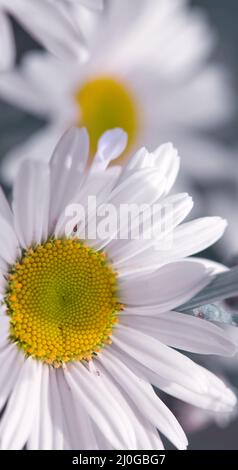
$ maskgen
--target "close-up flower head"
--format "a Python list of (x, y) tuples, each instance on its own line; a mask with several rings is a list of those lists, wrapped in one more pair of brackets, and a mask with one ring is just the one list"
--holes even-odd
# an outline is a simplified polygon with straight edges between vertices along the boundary
[(238, 167), (238, 117), (237, 0), (52, 0), (0, 0), (0, 451), (8, 451), (8, 464), (34, 467), (35, 463), (49, 466), (92, 465), (101, 468), (108, 465), (181, 465), (228, 464), (230, 457), (215, 450), (238, 450), (238, 241), (237, 237)]
[[(235, 342), (220, 328), (202, 319), (191, 317), (176, 311), (176, 307), (183, 304), (208, 284), (213, 271), (203, 260), (188, 257), (215, 242), (222, 234), (226, 224), (219, 217), (205, 218), (183, 223), (192, 207), (191, 198), (185, 193), (168, 196), (177, 174), (179, 165), (178, 153), (171, 144), (162, 145), (150, 153), (144, 147), (131, 157), (125, 166), (108, 168), (108, 164), (125, 150), (125, 133), (117, 129), (101, 136), (91, 167), (87, 166), (90, 145), (87, 132), (83, 129), (68, 131), (57, 146), (49, 163), (25, 161), (20, 169), (14, 185), (12, 207), (1, 194), (1, 291), (3, 300), (0, 321), (1, 407), (9, 399), (0, 424), (1, 449), (20, 449), (26, 444), (28, 449), (164, 449), (159, 432), (166, 436), (178, 449), (186, 449), (188, 442), (182, 428), (174, 416), (153, 390), (152, 385), (175, 397), (202, 408), (218, 412), (230, 412), (236, 404), (235, 396), (220, 379), (175, 349), (198, 353), (231, 356), (236, 352)], [(139, 239), (131, 237), (120, 239), (119, 233), (110, 233), (100, 236), (99, 226), (103, 219), (96, 225), (96, 237), (91, 239), (90, 225), (108, 202), (116, 209), (125, 202), (137, 204), (138, 212), (130, 229), (142, 223), (140, 216), (144, 213), (145, 231), (149, 230), (148, 212), (143, 207), (157, 204), (158, 239), (144, 236)], [(96, 198), (95, 209), (88, 211), (84, 223), (88, 228), (86, 238), (76, 221), (70, 237), (66, 233), (68, 207), (80, 203), (86, 210), (89, 196)], [(174, 239), (170, 248), (161, 248), (172, 230)], [(121, 231), (125, 225), (124, 217), (120, 222)]]

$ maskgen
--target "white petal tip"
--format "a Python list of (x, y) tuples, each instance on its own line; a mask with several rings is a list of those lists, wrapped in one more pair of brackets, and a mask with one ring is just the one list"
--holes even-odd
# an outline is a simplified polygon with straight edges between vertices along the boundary
[(114, 128), (116, 129), (109, 130), (104, 133), (99, 140), (98, 145), (97, 153), (94, 160), (100, 160), (101, 162), (108, 163), (113, 160), (119, 157), (124, 151), (127, 145), (128, 137), (126, 132), (119, 128)]

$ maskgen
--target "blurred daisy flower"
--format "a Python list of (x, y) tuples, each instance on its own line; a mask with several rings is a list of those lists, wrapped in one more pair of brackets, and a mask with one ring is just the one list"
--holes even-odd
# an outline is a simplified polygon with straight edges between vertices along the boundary
[(0, 70), (6, 69), (14, 63), (15, 57), (15, 51), (14, 36), (8, 14), (12, 15), (33, 37), (47, 49), (54, 54), (62, 58), (79, 58), (83, 60), (87, 55), (87, 51), (85, 47), (83, 38), (78, 27), (75, 16), (77, 9), (80, 4), (91, 8), (102, 8), (102, 4), (103, 0), (12, 0), (0, 0)]
[[(2, 449), (21, 449), (26, 442), (29, 449), (162, 449), (163, 445), (157, 429), (179, 449), (186, 449), (187, 439), (176, 418), (155, 393), (151, 384), (171, 395), (197, 406), (219, 412), (232, 410), (236, 402), (235, 396), (217, 377), (176, 350), (180, 349), (197, 353), (231, 355), (235, 352), (234, 344), (222, 329), (206, 321), (176, 312), (176, 307), (187, 301), (210, 282), (211, 272), (203, 261), (184, 257), (192, 254), (216, 241), (223, 233), (225, 222), (218, 218), (205, 218), (180, 225), (192, 207), (191, 199), (187, 194), (167, 195), (172, 186), (179, 168), (178, 154), (171, 144), (162, 145), (150, 154), (145, 148), (136, 153), (124, 167), (107, 167), (111, 160), (116, 158), (125, 150), (126, 140), (125, 132), (117, 129), (105, 133), (100, 139), (92, 165), (88, 168), (89, 140), (86, 131), (77, 129), (68, 131), (57, 146), (50, 162), (26, 160), (21, 167), (13, 187), (13, 204), (11, 210), (2, 192), (0, 208), (1, 227), (0, 244), (2, 306), (0, 318), (0, 409), (6, 404), (0, 424), (0, 443)], [(155, 249), (153, 240), (120, 239), (117, 235), (103, 239), (77, 236), (69, 238), (65, 237), (66, 209), (72, 202), (87, 205), (88, 196), (97, 196), (97, 205), (84, 222), (90, 226), (97, 210), (107, 202), (117, 208), (122, 204), (133, 202), (140, 207), (151, 206), (159, 200), (162, 206), (169, 203), (172, 210), (165, 215), (173, 221), (174, 242), (169, 251)], [(165, 239), (170, 235), (165, 230), (163, 235)], [(140, 224), (140, 216), (134, 222)]]
[[(184, 0), (136, 1), (124, 2), (113, 0), (105, 4), (105, 11), (102, 16), (88, 11), (84, 23), (84, 33), (90, 52), (90, 61), (85, 64), (73, 63), (67, 66), (50, 55), (32, 52), (25, 57), (19, 69), (0, 78), (0, 94), (4, 100), (48, 121), (47, 125), (26, 142), (9, 151), (2, 167), (3, 177), (10, 183), (16, 173), (16, 169), (22, 158), (26, 157), (48, 159), (57, 141), (65, 130), (73, 125), (86, 126), (90, 136), (90, 156), (94, 154), (98, 139), (103, 132), (114, 127), (121, 127), (127, 132), (130, 151), (145, 143), (152, 148), (158, 143), (172, 139), (182, 150), (184, 157), (184, 175), (199, 181), (209, 177), (228, 171), (222, 148), (199, 131), (211, 129), (226, 119), (230, 109), (230, 98), (226, 84), (226, 79), (221, 69), (214, 65), (206, 65), (206, 59), (213, 49), (214, 39), (201, 12), (188, 9)], [(192, 184), (189, 178), (187, 184)]]

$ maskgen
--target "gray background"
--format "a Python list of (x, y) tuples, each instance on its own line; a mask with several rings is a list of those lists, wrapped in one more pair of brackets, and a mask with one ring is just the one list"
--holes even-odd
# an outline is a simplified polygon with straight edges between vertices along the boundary
[[(237, 114), (234, 118), (233, 122), (229, 124), (222, 134), (222, 137), (227, 144), (231, 146), (236, 146), (238, 142), (238, 0), (191, 0), (191, 6), (201, 6), (208, 14), (212, 27), (217, 31), (218, 37), (218, 46), (214, 55), (214, 59), (225, 65), (230, 72), (232, 77), (232, 83), (235, 91), (234, 95), (237, 105)], [(238, 449), (238, 422), (236, 419), (229, 427), (224, 429), (211, 425), (206, 429), (200, 432), (190, 436), (190, 449)], [(233, 384), (238, 386), (238, 377), (231, 377)]]

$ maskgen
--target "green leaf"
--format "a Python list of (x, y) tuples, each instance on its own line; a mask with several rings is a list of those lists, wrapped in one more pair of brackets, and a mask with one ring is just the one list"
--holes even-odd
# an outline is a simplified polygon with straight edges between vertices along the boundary
[(224, 272), (216, 274), (211, 277), (211, 282), (190, 300), (184, 304), (180, 306), (177, 310), (183, 312), (194, 309), (203, 305), (210, 304), (224, 300), (229, 298), (238, 296), (238, 266)]

